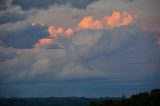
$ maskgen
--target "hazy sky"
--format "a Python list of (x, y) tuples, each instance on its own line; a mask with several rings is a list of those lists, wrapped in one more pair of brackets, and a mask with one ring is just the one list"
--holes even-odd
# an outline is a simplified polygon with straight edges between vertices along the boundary
[(145, 91), (160, 87), (160, 7), (159, 9), (160, 1), (158, 0), (1, 0), (0, 3), (0, 97), (39, 97), (54, 96), (58, 97), (69, 96), (83, 96), (87, 97), (114, 96), (121, 96), (124, 90), (126, 95), (130, 95), (134, 93)]

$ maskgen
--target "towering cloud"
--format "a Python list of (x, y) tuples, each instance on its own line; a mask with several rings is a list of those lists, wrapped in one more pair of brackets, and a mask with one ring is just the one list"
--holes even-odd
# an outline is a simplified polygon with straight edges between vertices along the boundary
[(132, 17), (129, 13), (125, 12), (120, 13), (119, 11), (114, 11), (116, 12), (113, 12), (111, 16), (108, 16), (104, 17), (105, 24), (106, 26), (111, 28), (120, 26), (124, 26), (129, 24), (133, 22), (134, 21), (133, 16)]
[(103, 24), (101, 20), (94, 20), (92, 16), (88, 16), (86, 17), (85, 17), (80, 21), (78, 25), (78, 29), (91, 29), (95, 30), (102, 29), (103, 28)]
[(62, 34), (64, 31), (65, 30), (61, 27), (59, 27), (58, 29), (57, 27), (57, 32), (58, 34)]
[(69, 28), (65, 31), (65, 35), (66, 33), (67, 37), (71, 37), (69, 36), (73, 35), (74, 32), (73, 29)]
[[(52, 45), (55, 43), (53, 42), (55, 38), (61, 35), (63, 36), (70, 37), (75, 33), (73, 32), (76, 32), (82, 30), (90, 29), (91, 30), (99, 30), (112, 28), (121, 26), (125, 26), (130, 24), (134, 22), (134, 20), (133, 16), (126, 12), (122, 12), (116, 11), (114, 12), (113, 12), (111, 16), (106, 16), (99, 20), (98, 19), (94, 19), (94, 17), (92, 16), (87, 16), (83, 17), (81, 21), (73, 28), (70, 27), (65, 29), (65, 28), (62, 27), (48, 26), (48, 30), (46, 31), (50, 34), (49, 35), (50, 38), (43, 39), (45, 38), (39, 40), (39, 42), (35, 44), (35, 47), (41, 47), (47, 45), (45, 46)], [(36, 22), (32, 24), (32, 26), (39, 25), (43, 26), (46, 25), (39, 22)]]
[(50, 35), (50, 37), (56, 37), (57, 33), (56, 28), (53, 26), (49, 26), (47, 32), (48, 30), (48, 32)]
[[(49, 37), (47, 38), (43, 38), (38, 41), (34, 46), (36, 48), (40, 48), (40, 47), (53, 45), (54, 43), (55, 38), (61, 35), (68, 37), (72, 36), (74, 32), (75, 31), (71, 28), (67, 28), (69, 29), (64, 30), (64, 28), (60, 27), (56, 28), (55, 26), (48, 26), (48, 28), (47, 32), (49, 33)], [(32, 23), (32, 26), (39, 25), (43, 25), (41, 26), (46, 25), (38, 22), (34, 23)]]
[(72, 28), (67, 28), (69, 29), (64, 30), (64, 28), (60, 27), (57, 28), (53, 26), (49, 26), (47, 32), (48, 30), (49, 36), (54, 38), (60, 35), (61, 34), (68, 37), (72, 35), (74, 32)]
[(108, 28), (112, 28), (122, 26), (128, 25), (134, 22), (134, 20), (133, 16), (126, 12), (122, 12), (117, 11), (113, 12), (111, 16), (105, 16), (103, 19), (99, 20), (93, 20), (95, 19), (91, 16), (84, 17), (79, 23), (78, 25), (78, 29), (89, 29), (96, 30)]

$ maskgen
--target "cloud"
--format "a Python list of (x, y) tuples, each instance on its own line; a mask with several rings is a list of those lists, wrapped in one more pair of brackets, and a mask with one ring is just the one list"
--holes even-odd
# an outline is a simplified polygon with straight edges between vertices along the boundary
[(88, 16), (83, 18), (78, 25), (78, 29), (89, 29), (96, 30), (108, 28), (112, 28), (121, 26), (125, 26), (130, 24), (134, 22), (134, 17), (128, 13), (126, 12), (124, 12), (114, 11), (111, 16), (105, 16), (103, 19), (99, 20), (94, 20), (92, 16)]
[(34, 57), (33, 53), (31, 49), (29, 50), (30, 49), (24, 50), (26, 49), (22, 49), (18, 50), (20, 49), (10, 48), (6, 48), (1, 46), (0, 48), (4, 48), (0, 50), (0, 52), (1, 52), (6, 56), (1, 58), (3, 58), (3, 61), (0, 62), (0, 70), (2, 70), (0, 75), (1, 79), (0, 81), (1, 83), (6, 82), (11, 82), (12, 80), (14, 81), (19, 78), (18, 75), (23, 71), (27, 71), (29, 68), (34, 62)]
[[(63, 36), (70, 37), (76, 32), (83, 30), (88, 30), (86, 29), (95, 30), (100, 30), (104, 29), (103, 30), (116, 27), (125, 26), (126, 26), (133, 23), (134, 22), (134, 18), (130, 14), (126, 12), (122, 12), (122, 13), (118, 11), (114, 12), (113, 12), (111, 16), (106, 16), (101, 20), (94, 20), (92, 16), (86, 16), (81, 19), (77, 26), (76, 24), (74, 28), (69, 28), (71, 27), (64, 29), (66, 28), (61, 27), (49, 26), (47, 32), (49, 33), (49, 37), (51, 38), (47, 39), (49, 38), (45, 39), (41, 39), (38, 43), (34, 44), (38, 46), (34, 46), (36, 47), (39, 47), (43, 45), (43, 46), (46, 45), (53, 45), (53, 40), (51, 44), (51, 40), (58, 38), (59, 36)], [(36, 23), (32, 23), (32, 26), (40, 25), (43, 26), (47, 25), (39, 22), (34, 22)], [(40, 41), (44, 41), (45, 40), (45, 42), (40, 42)]]
[(73, 35), (74, 32), (72, 28), (67, 28), (69, 29), (64, 30), (64, 28), (60, 27), (57, 28), (53, 26), (49, 26), (47, 31), (48, 31), (50, 37), (51, 37), (55, 38), (61, 35), (62, 36), (63, 35), (69, 37), (72, 35)]
[[(133, 24), (128, 26), (122, 26), (110, 29), (102, 30), (94, 31), (96, 30), (82, 30), (76, 33), (71, 37), (69, 39), (65, 37), (63, 39), (59, 37), (56, 38), (56, 44), (60, 45), (64, 49), (52, 49), (42, 48), (40, 52), (33, 53), (32, 49), (26, 49), (6, 48), (0, 51), (13, 55), (13, 58), (8, 55), (2, 57), (4, 61), (0, 61), (0, 69), (1, 85), (8, 88), (3, 94), (7, 94), (11, 96), (15, 95), (22, 96), (23, 94), (26, 96), (27, 94), (21, 93), (19, 89), (24, 90), (24, 88), (18, 88), (22, 85), (26, 85), (32, 88), (32, 85), (38, 84), (41, 91), (43, 86), (47, 83), (47, 84), (56, 86), (58, 90), (55, 92), (63, 92), (58, 88), (62, 88), (57, 85), (66, 82), (66, 85), (71, 84), (72, 86), (76, 86), (73, 84), (75, 80), (78, 90), (82, 83), (82, 90), (87, 89), (87, 91), (83, 94), (90, 95), (86, 92), (92, 88), (89, 86), (95, 86), (95, 84), (100, 84), (95, 87), (104, 88), (104, 92), (108, 88), (118, 87), (123, 88), (131, 84), (133, 86), (137, 85), (138, 87), (147, 82), (148, 86), (153, 87), (153, 86), (149, 84), (154, 82), (158, 87), (157, 79), (159, 79), (159, 64), (153, 64), (160, 62), (159, 54), (160, 50), (158, 46), (154, 44), (154, 36), (151, 35), (153, 33), (145, 32), (138, 27)], [(47, 91), (49, 88), (53, 93), (53, 87), (46, 87)], [(84, 85), (84, 81), (88, 85), (87, 87)], [(18, 87), (13, 91), (14, 87)], [(34, 92), (29, 90), (28, 92)], [(10, 85), (12, 87), (7, 87)], [(49, 96), (50, 94), (45, 95)]]
[(21, 22), (13, 23), (9, 23), (4, 25), (4, 29), (3, 27), (0, 31), (2, 35), (1, 34), (0, 38), (2, 42), (5, 47), (11, 47), (24, 49), (27, 48), (33, 48), (35, 43), (36, 44), (39, 40), (39, 39), (44, 38), (48, 36), (48, 34), (45, 30), (48, 28), (45, 26), (40, 26), (40, 25), (33, 27), (30, 22), (26, 21), (19, 21)]
[(66, 80), (72, 79), (70, 80), (75, 79), (79, 79), (88, 78), (86, 79), (91, 78), (101, 78), (109, 76), (107, 74), (107, 72), (99, 71), (93, 69), (92, 71), (81, 64), (73, 63), (68, 63), (70, 64), (66, 64), (63, 68), (58, 78), (58, 79), (63, 80), (67, 79)]
[(35, 22), (31, 24), (33, 25), (31, 26), (40, 26), (38, 25), (42, 26), (46, 26), (47, 25), (39, 22)]
[(49, 26), (48, 28), (48, 32), (50, 35), (50, 37), (56, 37), (57, 33), (57, 32), (54, 26)]
[(134, 22), (134, 20), (133, 15), (132, 17), (129, 13), (125, 12), (120, 13), (119, 11), (114, 11), (111, 16), (107, 16), (104, 18), (107, 26), (109, 26), (111, 28), (119, 26), (122, 26), (129, 25), (129, 24)]
[[(42, 0), (36, 1), (32, 0), (1, 0), (0, 3), (0, 49), (0, 82), (1, 84), (0, 89), (7, 88), (3, 94), (13, 96), (26, 95), (30, 94), (32, 96), (37, 91), (37, 95), (44, 96), (36, 89), (40, 87), (39, 91), (43, 91), (43, 88), (47, 89), (47, 96), (51, 96), (50, 92), (55, 93), (60, 96), (60, 93), (63, 97), (65, 91), (70, 96), (70, 90), (74, 88), (76, 95), (79, 89), (78, 95), (100, 94), (96, 91), (99, 88), (104, 91), (102, 95), (104, 95), (104, 92), (114, 88), (118, 89), (125, 88), (129, 89), (142, 86), (143, 88), (147, 86), (151, 87), (158, 86), (159, 76), (160, 51), (159, 44), (159, 0), (145, 0), (129, 2), (133, 0), (121, 0), (117, 1), (113, 0)], [(53, 83), (48, 87), (44, 85), (49, 82)], [(90, 92), (91, 88), (95, 87), (96, 83), (96, 90)], [(145, 30), (138, 26), (143, 25)], [(35, 84), (35, 90), (31, 89)], [(24, 88), (27, 93), (23, 94)], [(53, 91), (53, 87), (58, 90)], [(37, 52), (34, 50), (40, 50)], [(75, 80), (75, 86), (73, 83)], [(58, 86), (62, 84), (64, 86)], [(30, 89), (29, 91), (26, 86)]]
[(2, 46), (0, 46), (0, 62), (3, 62), (9, 59), (13, 59), (16, 55), (16, 53), (12, 52), (14, 51), (10, 49), (12, 48), (5, 48)]
[(39, 40), (38, 43), (35, 44), (35, 48), (36, 47), (46, 46), (47, 44), (47, 46), (55, 44), (54, 43), (54, 39), (48, 38), (43, 38)]
[(0, 10), (5, 10), (7, 7), (7, 0), (1, 0), (0, 3)]
[(96, 1), (99, 1), (97, 0), (80, 0), (82, 1), (76, 0), (41, 0), (37, 1), (27, 0), (13, 0), (12, 3), (13, 5), (17, 5), (21, 6), (22, 9), (27, 10), (25, 9), (38, 8), (47, 8), (52, 5), (63, 5), (70, 4), (71, 6), (72, 7), (81, 9), (85, 9), (88, 5)]
[[(98, 77), (104, 77), (108, 78), (112, 73), (112, 69), (117, 74), (117, 70), (108, 65), (108, 60), (109, 56), (116, 55), (120, 56), (116, 53), (127, 53), (124, 51), (130, 51), (130, 47), (134, 49), (138, 46), (137, 42), (144, 42), (143, 38), (149, 40), (151, 38), (146, 38), (142, 35), (148, 35), (151, 33), (145, 33), (134, 24), (135, 20), (134, 16), (127, 12), (114, 11), (109, 15), (104, 15), (99, 18), (92, 16), (85, 16), (80, 19), (77, 23), (70, 26), (70, 24), (66, 26), (61, 23), (63, 25), (48, 25), (37, 20), (32, 24), (27, 21), (21, 21), (13, 23), (6, 23), (1, 31), (2, 35), (0, 37), (5, 48), (13, 47), (15, 49), (16, 53), (22, 51), (18, 49), (28, 49), (32, 51), (31, 55), (27, 55), (29, 59), (33, 58), (33, 60), (29, 61), (31, 64), (27, 63), (29, 62), (24, 63), (24, 67), (20, 68), (21, 71), (13, 75), (13, 78), (26, 78), (41, 79), (41, 75), (46, 74), (46, 78), (42, 77), (45, 81), (47, 78), (52, 80), (84, 78), (85, 77), (93, 78)], [(14, 68), (15, 70), (19, 68), (18, 63), (18, 60), (23, 57), (20, 57), (17, 56), (13, 58), (8, 58), (11, 60), (7, 60), (7, 64), (11, 64), (11, 69)], [(37, 49), (42, 49), (38, 52), (34, 53), (33, 50), (34, 46), (36, 50)], [(3, 60), (7, 59), (7, 57), (2, 57), (2, 61)], [(105, 66), (108, 66), (107, 70), (104, 69)], [(3, 70), (8, 70), (6, 66)], [(17, 63), (13, 64), (13, 61), (16, 61)], [(74, 21), (72, 18), (70, 22)], [(6, 62), (2, 62), (3, 65)], [(25, 69), (27, 65), (29, 67)], [(130, 61), (129, 59), (125, 61)], [(19, 53), (23, 54), (24, 52)], [(101, 63), (100, 65), (97, 63)]]
[(80, 22), (78, 25), (78, 29), (94, 29), (92, 30), (102, 29), (103, 28), (103, 24), (101, 20), (96, 20), (94, 21), (92, 16), (86, 16), (88, 17), (84, 17)]
[[(55, 41), (53, 40), (56, 39), (59, 37), (63, 36), (70, 37), (76, 32), (83, 30), (88, 30), (86, 29), (95, 30), (101, 30), (101, 29), (105, 30), (105, 29), (117, 27), (129, 25), (129, 24), (133, 23), (133, 15), (132, 17), (129, 13), (125, 12), (122, 13), (118, 11), (114, 12), (113, 12), (111, 16), (106, 16), (101, 20), (94, 20), (92, 16), (87, 16), (83, 18), (82, 19), (78, 24), (77, 26), (76, 24), (74, 28), (70, 28), (70, 27), (65, 29), (65, 28), (62, 27), (48, 26), (48, 30), (46, 31), (49, 33), (49, 37), (51, 38), (43, 38), (38, 41), (34, 46), (38, 49), (40, 47), (46, 46), (53, 45)], [(33, 25), (31, 26), (41, 25), (39, 26), (43, 26), (47, 25), (39, 22), (35, 22), (31, 24)]]
[(65, 31), (65, 33), (67, 36), (68, 37), (72, 36), (74, 32), (73, 29), (69, 28)]
[(0, 15), (0, 24), (13, 23), (20, 21), (22, 21), (28, 18), (29, 17), (25, 14), (13, 13), (6, 13), (2, 15)]
[(156, 44), (160, 45), (160, 37), (159, 35), (156, 41)]
[(72, 7), (82, 9), (86, 9), (88, 5), (94, 2), (98, 1), (100, 0), (80, 0), (82, 1), (78, 0), (70, 0), (70, 3)]

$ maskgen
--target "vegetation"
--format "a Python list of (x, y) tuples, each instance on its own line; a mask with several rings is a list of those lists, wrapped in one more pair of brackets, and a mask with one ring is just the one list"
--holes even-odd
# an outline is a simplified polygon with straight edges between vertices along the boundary
[(146, 92), (140, 93), (133, 95), (129, 98), (122, 98), (118, 100), (108, 99), (96, 101), (91, 101), (89, 105), (90, 106), (160, 106), (160, 89), (155, 89), (150, 92), (151, 93)]

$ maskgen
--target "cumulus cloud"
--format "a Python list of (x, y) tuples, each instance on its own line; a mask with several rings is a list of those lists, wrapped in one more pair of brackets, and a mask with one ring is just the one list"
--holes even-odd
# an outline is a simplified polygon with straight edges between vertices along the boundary
[(72, 36), (74, 32), (73, 29), (69, 28), (65, 31), (65, 33), (67, 36), (68, 37)]
[(119, 13), (121, 12), (116, 11), (114, 12), (113, 12), (111, 16), (106, 16), (105, 19), (106, 25), (112, 28), (117, 26), (121, 26), (130, 25), (128, 24), (133, 23), (134, 20), (133, 15), (132, 17), (129, 13), (125, 12)]
[(64, 28), (60, 27), (57, 28), (53, 26), (49, 26), (47, 32), (48, 30), (49, 36), (54, 38), (60, 35), (68, 36), (68, 37), (72, 35), (73, 35), (74, 32), (72, 28), (67, 28), (69, 29), (64, 30)]
[(92, 16), (88, 16), (83, 18), (78, 25), (79, 29), (91, 29), (95, 30), (107, 28), (112, 28), (122, 26), (128, 25), (134, 22), (134, 20), (133, 16), (126, 12), (122, 12), (122, 13), (118, 11), (114, 11), (111, 16), (105, 16), (104, 19), (100, 20), (93, 20), (93, 17)]
[[(108, 61), (107, 59), (109, 55), (116, 52), (119, 53), (129, 49), (129, 48), (133, 47), (133, 50), (137, 46), (136, 42), (143, 42), (144, 37), (138, 35), (147, 35), (142, 30), (133, 25), (134, 19), (132, 15), (126, 12), (121, 12), (117, 11), (109, 15), (105, 16), (100, 19), (96, 19), (92, 16), (86, 16), (79, 21), (74, 27), (70, 27), (66, 28), (61, 26), (55, 27), (57, 26), (51, 26), (44, 23), (38, 22), (32, 23), (32, 24), (26, 21), (18, 22), (15, 24), (6, 24), (6, 29), (2, 31), (3, 35), (1, 35), (2, 43), (7, 47), (21, 48), (22, 50), (16, 50), (16, 54), (20, 52), (21, 55), (22, 51), (27, 48), (31, 51), (33, 47), (37, 48), (41, 48), (41, 51), (36, 53), (32, 52), (30, 55), (26, 55), (29, 59), (33, 58), (30, 65), (28, 62), (23, 63), (25, 67), (21, 67), (19, 72), (10, 76), (13, 78), (17, 78), (16, 77), (21, 79), (29, 77), (34, 79), (39, 78), (42, 74), (47, 76), (43, 79), (47, 79), (47, 78), (56, 80), (61, 79), (72, 79), (88, 77), (90, 78), (101, 77), (108, 77), (114, 69), (116, 74), (116, 69), (108, 68), (108, 70), (103, 69)], [(2, 65), (8, 62), (7, 64), (13, 64), (9, 67), (16, 68), (20, 68), (16, 65), (20, 62), (17, 61), (22, 58), (22, 62), (23, 61), (22, 57), (17, 56), (13, 58), (9, 58), (6, 62), (1, 62)], [(64, 49), (56, 49), (57, 48), (56, 44)], [(3, 70), (10, 70), (6, 67), (4, 67)], [(104, 56), (104, 60), (100, 58), (102, 56)], [(102, 64), (98, 66), (97, 62)], [(48, 49), (48, 47), (51, 48), (53, 47), (54, 49)], [(27, 65), (29, 68), (25, 69)], [(14, 25), (17, 27), (12, 28)], [(42, 48), (45, 46), (47, 48)], [(15, 61), (15, 64), (12, 62)]]
[[(0, 49), (0, 51), (3, 51), (2, 60), (0, 63), (0, 68), (1, 72), (0, 77), (1, 89), (6, 92), (1, 93), (0, 95), (5, 95), (14, 96), (12, 95), (25, 96), (30, 92), (35, 92), (39, 95), (42, 90), (43, 86), (49, 92), (54, 92), (53, 94), (54, 96), (56, 92), (61, 92), (65, 90), (59, 88), (65, 88), (66, 91), (64, 92), (68, 92), (75, 87), (76, 90), (80, 90), (80, 96), (81, 94), (81, 85), (85, 95), (89, 95), (88, 90), (90, 91), (91, 87), (96, 85), (96, 87), (106, 90), (107, 87), (116, 86), (123, 82), (123, 84), (125, 83), (124, 87), (128, 86), (128, 83), (133, 82), (139, 87), (144, 81), (148, 82), (146, 83), (155, 81), (156, 85), (159, 86), (157, 80), (159, 77), (159, 65), (160, 59), (159, 55), (160, 51), (159, 47), (153, 43), (154, 39), (155, 39), (152, 33), (145, 32), (139, 28), (134, 25), (127, 26), (122, 26), (110, 29), (102, 30), (92, 30), (88, 29), (79, 31), (74, 33), (72, 37), (68, 38), (64, 37), (60, 38), (60, 36), (56, 37), (55, 43), (59, 45), (63, 48), (61, 49), (55, 49), (41, 48), (40, 52), (33, 52), (33, 49), (26, 49), (6, 48)], [(20, 91), (29, 88), (33, 89), (32, 90), (28, 90), (26, 94)], [(52, 95), (49, 93), (45, 93), (39, 96), (47, 96)], [(46, 39), (51, 38), (48, 36), (43, 38)], [(67, 90), (66, 90), (69, 86), (74, 86)], [(53, 91), (53, 89), (57, 88), (57, 91)], [(22, 86), (26, 86), (21, 88), (18, 86)], [(38, 87), (40, 91), (37, 91), (37, 87)], [(46, 87), (46, 84), (51, 85)], [(59, 86), (59, 84), (64, 86), (66, 87)], [(32, 93), (28, 96), (33, 96)], [(34, 84), (38, 86), (33, 87)], [(3, 87), (8, 89), (3, 89)], [(76, 96), (77, 91), (75, 91)], [(56, 94), (59, 96), (60, 94)], [(68, 87), (65, 86), (68, 85)], [(90, 93), (93, 94), (93, 92)]]
[[(11, 94), (7, 92), (11, 96), (25, 94), (19, 91), (24, 91), (16, 84), (25, 82), (32, 87), (31, 83), (45, 82), (38, 88), (47, 87), (43, 85), (50, 81), (56, 84), (50, 84), (56, 86), (64, 81), (68, 85), (68, 80), (76, 81), (76, 85), (78, 85), (78, 89), (81, 85), (78, 84), (88, 81), (93, 81), (93, 85), (98, 84), (106, 90), (106, 87), (111, 87), (115, 80), (119, 84), (127, 83), (131, 81), (137, 84), (137, 82), (141, 84), (144, 80), (152, 83), (158, 81), (159, 77), (160, 50), (159, 46), (159, 19), (158, 12), (159, 5), (157, 0), (145, 0), (130, 2), (132, 0), (121, 0), (117, 1), (113, 0), (41, 0), (37, 1), (25, 0), (0, 0), (0, 34), (0, 79), (0, 83), (5, 87), (10, 89)], [(14, 88), (12, 84), (10, 87), (6, 87), (6, 83), (8, 84), (12, 83), (18, 88)], [(84, 88), (89, 89), (91, 83), (89, 82), (89, 86), (86, 82), (87, 87), (82, 84)], [(103, 78), (105, 82), (100, 83), (92, 80), (97, 79), (101, 82)], [(16, 89), (18, 91), (13, 93), (12, 89)], [(55, 93), (52, 86), (50, 91)], [(155, 27), (152, 22), (156, 23), (158, 25)], [(150, 26), (150, 30), (144, 28)], [(58, 88), (65, 88), (63, 87), (56, 87), (61, 92)], [(33, 93), (33, 91), (29, 91), (29, 93)], [(88, 92), (84, 92), (85, 96)], [(140, 27), (141, 23), (143, 27)], [(85, 81), (80, 81), (85, 79)]]
[(92, 30), (96, 29), (94, 30), (98, 29), (102, 29), (103, 28), (103, 24), (101, 20), (96, 20), (94, 21), (92, 16), (86, 16), (88, 17), (84, 17), (80, 22), (78, 25), (78, 29), (94, 29)]
[[(62, 27), (48, 26), (48, 28), (47, 32), (49, 33), (49, 37), (51, 38), (48, 39), (42, 39), (37, 43), (34, 45), (40, 45), (38, 46), (34, 46), (36, 47), (40, 47), (41, 44), (41, 46), (48, 45), (53, 45), (53, 40), (52, 43), (50, 41), (59, 37), (59, 36), (63, 36), (70, 37), (76, 32), (78, 32), (82, 30), (89, 30), (87, 29), (94, 30), (100, 30), (104, 29), (103, 30), (116, 27), (125, 26), (126, 26), (133, 23), (134, 21), (134, 20), (133, 16), (126, 12), (122, 12), (122, 13), (118, 11), (114, 12), (113, 12), (111, 16), (106, 16), (101, 20), (94, 20), (92, 16), (86, 16), (79, 21), (81, 22), (78, 22), (78, 25), (75, 25), (74, 28), (70, 28), (70, 27), (65, 29), (65, 28)], [(34, 22), (33, 24), (32, 22), (32, 26), (40, 25), (43, 26), (47, 25), (39, 22)], [(41, 41), (44, 41), (45, 40), (45, 43)]]

